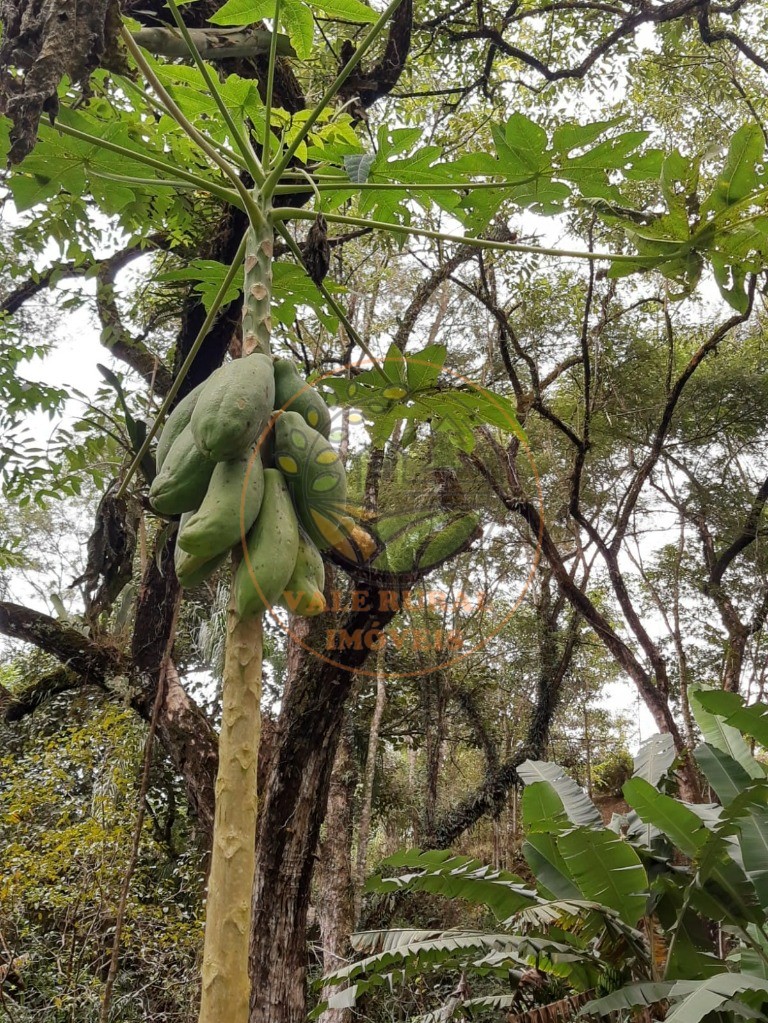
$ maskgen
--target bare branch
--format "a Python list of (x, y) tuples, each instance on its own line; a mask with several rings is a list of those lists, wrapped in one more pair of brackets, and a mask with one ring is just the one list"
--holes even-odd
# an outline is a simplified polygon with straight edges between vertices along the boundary
[(146, 251), (140, 246), (132, 246), (101, 262), (96, 279), (96, 305), (102, 325), (101, 342), (110, 352), (137, 372), (160, 394), (166, 394), (172, 383), (172, 375), (140, 338), (134, 338), (122, 321), (115, 297), (115, 279), (120, 270)]
[(713, 351), (730, 332), (748, 319), (751, 313), (757, 279), (752, 275), (748, 289), (748, 307), (744, 313), (735, 314), (717, 328), (706, 342), (697, 350), (675, 382), (670, 392), (652, 443), (651, 450), (639, 468), (624, 497), (621, 511), (616, 523), (614, 537), (611, 544), (612, 550), (617, 553), (624, 537), (631, 516), (644, 485), (659, 458), (679, 400), (686, 385), (703, 360)]

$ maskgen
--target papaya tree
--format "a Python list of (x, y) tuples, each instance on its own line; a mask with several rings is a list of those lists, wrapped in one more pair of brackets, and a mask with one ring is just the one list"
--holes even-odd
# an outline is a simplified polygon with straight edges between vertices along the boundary
[[(106, 686), (129, 666), (138, 683), (132, 703), (149, 719), (158, 692), (157, 728), (189, 785), (190, 799), (211, 819), (210, 771), (201, 784), (199, 764), (219, 761), (200, 1019), (299, 1019), (303, 1000), (266, 979), (289, 944), (295, 957), (301, 928), (275, 933), (264, 922), (273, 909), (264, 898), (288, 837), (264, 822), (288, 821), (299, 797), (315, 809), (301, 839), (301, 890), (305, 890), (348, 681), (338, 686), (333, 699), (319, 699), (327, 678), (361, 667), (370, 649), (352, 641), (341, 658), (314, 673), (313, 686), (285, 699), (298, 719), (320, 702), (317, 723), (325, 737), (318, 768), (296, 783), (285, 733), (267, 791), (259, 856), (275, 853), (253, 885), (263, 610), (286, 592), (299, 553), (295, 515), (337, 569), (364, 583), (370, 595), (411, 585), (455, 549), (400, 572), (376, 563), (379, 535), (348, 522), (341, 474), (310, 472), (306, 430), (283, 401), (274, 431), (276, 467), (266, 468), (258, 519), (246, 527), (247, 505), (258, 505), (254, 448), (267, 444), (276, 395), (270, 390), (272, 318), (310, 303), (371, 361), (354, 381), (339, 379), (326, 387), (329, 400), (359, 409), (374, 425), (374, 445), (386, 445), (398, 420), (442, 429), (509, 509), (520, 515), (566, 596), (637, 684), (665, 728), (682, 744), (663, 687), (665, 676), (641, 627), (634, 631), (657, 672), (655, 679), (570, 576), (536, 506), (493, 478), (475, 452), (474, 431), (486, 428), (498, 448), (498, 432), (524, 444), (517, 413), (543, 401), (517, 403), (483, 387), (447, 387), (440, 377), (448, 353), (442, 345), (407, 361), (401, 343), (374, 353), (325, 284), (331, 228), (427, 239), (465, 251), (582, 260), (589, 268), (606, 265), (612, 275), (658, 271), (673, 287), (691, 290), (708, 260), (733, 312), (677, 374), (650, 453), (636, 476), (618, 526), (625, 532), (633, 504), (655, 465), (680, 393), (695, 367), (751, 310), (762, 262), (760, 204), (764, 189), (760, 132), (751, 123), (736, 131), (727, 157), (709, 175), (703, 205), (695, 215), (683, 212), (692, 168), (681, 157), (647, 146), (645, 133), (617, 131), (613, 123), (565, 124), (551, 132), (519, 112), (498, 120), (480, 149), (445, 159), (439, 146), (419, 144), (420, 130), (381, 127), (373, 154), (360, 142), (361, 109), (394, 88), (408, 52), (413, 11), (407, 0), (392, 3), (380, 13), (352, 0), (333, 5), (332, 16), (363, 26), (355, 41), (344, 38), (337, 67), (325, 67), (320, 102), (306, 106), (292, 67), (313, 55), (313, 11), (304, 5), (278, 3), (258, 13), (272, 20), (272, 32), (249, 31), (255, 11), (232, 0), (224, 6), (190, 5), (191, 15), (225, 27), (195, 36), (171, 1), (172, 31), (119, 24), (118, 4), (99, 6), (80, 24), (63, 10), (58, 35), (49, 22), (21, 25), (18, 4), (7, 12), (1, 63), (9, 69), (3, 143), (16, 167), (6, 181), (18, 210), (32, 211), (26, 238), (85, 223), (96, 208), (134, 238), (133, 252), (180, 248), (225, 209), (217, 260), (193, 260), (178, 279), (194, 280), (203, 303), (188, 307), (185, 342), (171, 371), (145, 343), (122, 330), (113, 288), (121, 259), (101, 261), (95, 272), (105, 343), (164, 399), (151, 427), (125, 412), (132, 451), (105, 499), (104, 513), (125, 522), (125, 505), (144, 497), (161, 516), (194, 513), (178, 530), (176, 570), (168, 530), (160, 530), (138, 593), (131, 657), (16, 606), (4, 606), (0, 619), (7, 635), (33, 642), (66, 661), (68, 670)], [(171, 661), (180, 582), (200, 582), (210, 562), (234, 549), (219, 741), (180, 685)], [(506, 201), (539, 214), (584, 213), (602, 218), (614, 248), (561, 248), (520, 242), (492, 222)], [(215, 552), (195, 534), (216, 467), (246, 460), (235, 541)], [(257, 88), (236, 71), (221, 80), (206, 61), (220, 49), (242, 60), (242, 48), (264, 68)], [(49, 273), (88, 273), (97, 263), (78, 236), (68, 242), (72, 262)], [(258, 366), (258, 409), (246, 408), (229, 395)], [(460, 225), (454, 232), (412, 223), (412, 209), (426, 217), (436, 206)], [(356, 609), (341, 622), (345, 635), (367, 634), (374, 626), (370, 611)], [(622, 610), (634, 622), (613, 558), (606, 560)], [(588, 424), (575, 440), (577, 480), (590, 443)], [(278, 243), (293, 256), (292, 272), (276, 274), (274, 257)], [(361, 64), (387, 33), (381, 60), (364, 77)], [(637, 182), (652, 193), (648, 213), (634, 209)], [(337, 464), (333, 448), (308, 446), (322, 465)], [(150, 446), (177, 397), (181, 397), (161, 434), (154, 465)], [(312, 222), (301, 247), (286, 225)], [(235, 333), (239, 359), (218, 369)], [(294, 639), (307, 646), (312, 621), (295, 626)], [(252, 954), (253, 998), (247, 969), (251, 935), (261, 954)], [(204, 522), (203, 536), (225, 531), (218, 519)], [(304, 658), (295, 674), (306, 682), (314, 665)], [(390, 606), (375, 618), (380, 629), (398, 608)], [(5, 302), (10, 313), (24, 297), (14, 293)], [(148, 233), (148, 223), (163, 220), (166, 231)], [(190, 62), (177, 64), (181, 39)], [(132, 554), (130, 531), (124, 531), (125, 556)], [(232, 428), (238, 442), (221, 442)]]

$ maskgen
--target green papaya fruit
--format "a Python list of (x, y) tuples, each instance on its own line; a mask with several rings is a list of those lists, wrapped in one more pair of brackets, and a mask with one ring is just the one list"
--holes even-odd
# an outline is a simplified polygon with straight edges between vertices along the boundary
[(189, 518), (179, 532), (178, 543), (182, 549), (192, 555), (212, 557), (240, 544), (242, 537), (249, 531), (257, 516), (262, 502), (264, 487), (263, 467), (257, 450), (253, 450), (249, 455), (240, 459), (216, 463), (202, 504)]
[(179, 536), (191, 514), (187, 513), (181, 516), (174, 554), (174, 561), (177, 578), (183, 588), (192, 588), (199, 585), (212, 575), (226, 559), (227, 550), (212, 557), (197, 557), (186, 552), (179, 546)]
[(190, 421), (192, 412), (203, 389), (205, 382), (196, 387), (177, 403), (172, 410), (163, 426), (158, 439), (155, 455), (157, 470), (160, 471), (173, 443)]
[(271, 358), (255, 353), (246, 357), (229, 362), (218, 369), (209, 377), (191, 415), (190, 425), (196, 442), (201, 452), (216, 462), (241, 458), (252, 448), (271, 416), (274, 403), (274, 375)]
[(346, 473), (337, 453), (323, 436), (308, 425), (299, 413), (287, 411), (278, 417), (275, 427), (275, 463), (286, 479), (299, 521), (312, 541), (322, 550), (341, 543), (348, 536)]
[(427, 569), (447, 559), (460, 549), (478, 527), (480, 517), (474, 512), (459, 514), (452, 512), (435, 513), (418, 518), (407, 514), (388, 517), (377, 524), (377, 532), (386, 547), (373, 564), (379, 570), (399, 573)]
[(313, 617), (325, 611), (327, 606), (323, 591), (325, 580), (324, 565), (319, 551), (306, 534), (300, 529), (297, 559), (290, 578), (279, 603), (294, 613), (303, 617)]
[(279, 600), (291, 576), (298, 555), (299, 535), (298, 524), (286, 483), (281, 473), (275, 469), (265, 469), (264, 474), (264, 494), (259, 513), (247, 537), (247, 550), (237, 570), (234, 583), (236, 608), (241, 618), (261, 613)]
[(292, 361), (285, 359), (277, 359), (274, 364), (275, 384), (275, 409), (295, 412), (302, 416), (308, 425), (323, 435), (326, 439), (330, 436), (331, 424), (331, 414), (321, 395), (303, 379)]
[(181, 431), (172, 445), (164, 461), (162, 469), (155, 478), (149, 492), (149, 500), (155, 510), (162, 515), (175, 515), (196, 509), (204, 499), (216, 463), (203, 455), (196, 445), (190, 424)]

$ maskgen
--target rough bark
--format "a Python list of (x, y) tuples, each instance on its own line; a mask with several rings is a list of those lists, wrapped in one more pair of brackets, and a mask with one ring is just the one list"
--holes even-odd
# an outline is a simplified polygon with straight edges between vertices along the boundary
[(377, 657), (376, 696), (369, 732), (358, 829), (354, 892), (354, 921), (359, 921), (363, 889), (367, 867), (367, 857), (372, 808), (373, 791), (380, 730), (386, 703), (386, 675), (384, 671), (384, 655), (382, 650)]
[[(272, 768), (262, 800), (256, 871), (251, 952), (252, 998), (250, 1023), (304, 1023), (306, 1011), (306, 943), (305, 934), (310, 886), (319, 833), (327, 804), (332, 767), (340, 735), (345, 703), (353, 686), (354, 671), (363, 665), (369, 652), (364, 644), (337, 652), (347, 671), (326, 663), (300, 645), (320, 647), (328, 624), (322, 618), (295, 620), (289, 645), (286, 683), (278, 724)], [(371, 625), (370, 612), (348, 614), (342, 626), (350, 632)], [(391, 611), (374, 616), (381, 629), (391, 621)], [(378, 593), (371, 591), (370, 605), (380, 606)]]
[[(91, 0), (86, 4), (60, 0), (0, 0), (0, 20), (3, 30), (0, 45), (0, 111), (12, 119), (10, 163), (19, 163), (35, 146), (39, 120), (44, 113), (54, 119), (58, 110), (57, 87), (66, 74), (74, 83), (85, 81), (108, 53), (114, 62), (116, 47), (115, 41), (120, 19), (117, 0)], [(10, 72), (13, 67), (26, 69), (21, 79)]]
[(445, 719), (448, 700), (448, 688), (444, 672), (436, 671), (425, 675), (421, 681), (421, 693), (424, 739), (425, 773), (422, 840), (425, 846), (432, 848), (435, 836), (439, 778), (442, 759), (442, 750), (446, 732)]
[[(404, 0), (392, 18), (384, 51), (380, 60), (365, 73), (360, 67), (346, 80), (339, 97), (344, 101), (357, 96), (362, 107), (367, 108), (374, 104), (377, 100), (390, 93), (399, 80), (403, 70), (410, 50), (413, 15), (413, 0)], [(342, 67), (354, 52), (354, 46), (349, 43), (342, 46), (340, 55)]]
[(10, 638), (27, 642), (56, 657), (66, 667), (87, 683), (103, 685), (109, 677), (122, 671), (127, 672), (130, 663), (111, 647), (99, 644), (89, 639), (81, 632), (44, 613), (10, 602), (0, 602), (0, 632)]
[[(292, 113), (302, 110), (306, 104), (305, 97), (288, 61), (278, 58), (275, 70), (275, 81), (274, 86), (275, 104)], [(120, 0), (121, 10), (140, 21), (146, 27), (175, 25), (164, 0)], [(237, 74), (242, 77), (258, 80), (260, 91), (265, 88), (268, 59), (263, 57), (235, 57), (217, 62), (225, 75)], [(185, 6), (183, 13), (187, 26), (192, 29), (211, 29), (209, 19), (222, 5), (222, 0), (199, 0), (199, 2)], [(256, 22), (252, 27), (259, 31), (265, 28), (262, 22)]]
[[(351, 722), (347, 716), (335, 760), (331, 778), (323, 841), (319, 848), (316, 878), (317, 897), (315, 901), (320, 929), (324, 973), (341, 967), (350, 957), (349, 935), (354, 928), (354, 887), (352, 875), (353, 802), (357, 779), (357, 767), (354, 756)], [(319, 1023), (349, 1023), (351, 1016), (350, 1009), (329, 1009), (319, 1016)], [(334, 988), (323, 994), (328, 995)]]

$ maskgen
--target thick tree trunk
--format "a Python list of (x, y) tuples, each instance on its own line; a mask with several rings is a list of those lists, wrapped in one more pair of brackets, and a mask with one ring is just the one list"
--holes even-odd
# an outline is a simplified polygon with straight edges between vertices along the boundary
[[(345, 670), (320, 658), (312, 651), (323, 648), (329, 620), (326, 615), (313, 619), (294, 619), (288, 654), (287, 677), (278, 724), (271, 771), (263, 797), (258, 840), (251, 948), (252, 997), (250, 1023), (304, 1023), (306, 1012), (306, 925), (311, 881), (320, 829), (326, 810), (332, 769), (341, 730), (344, 706), (354, 682), (354, 671), (363, 665), (369, 652), (364, 643), (335, 654)], [(372, 619), (370, 611), (349, 615), (343, 624), (351, 634), (358, 628), (367, 629)], [(384, 629), (394, 615), (387, 610), (374, 616), (379, 628)], [(370, 607), (382, 606), (376, 591), (370, 594)]]
[[(319, 849), (316, 881), (317, 889), (316, 906), (321, 935), (324, 973), (341, 967), (350, 955), (349, 936), (354, 927), (354, 888), (352, 874), (353, 803), (358, 774), (354, 754), (351, 722), (347, 716), (331, 777), (324, 838)], [(351, 1016), (350, 1009), (327, 1009), (319, 1018), (319, 1023), (349, 1023)], [(332, 988), (323, 993), (325, 997), (339, 988)]]

